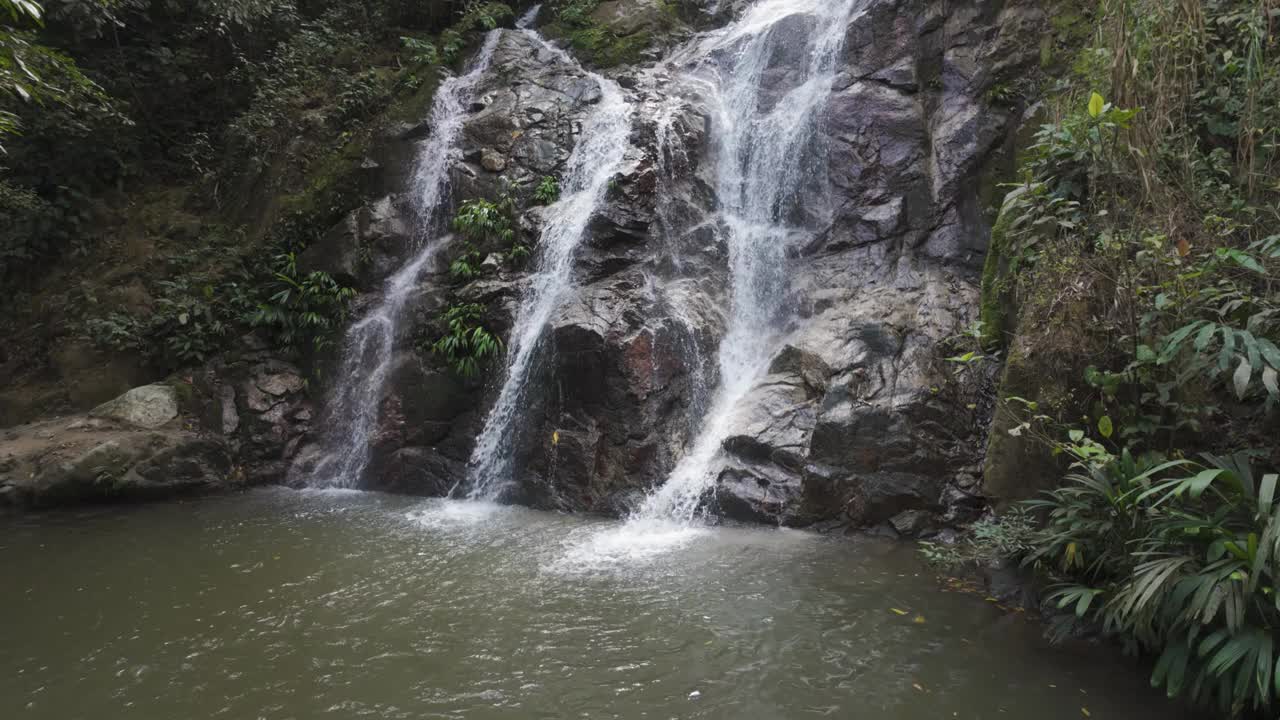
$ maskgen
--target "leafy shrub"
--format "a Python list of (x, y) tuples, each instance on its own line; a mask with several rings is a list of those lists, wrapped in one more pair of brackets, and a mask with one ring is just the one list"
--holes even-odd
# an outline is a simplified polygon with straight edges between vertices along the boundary
[(1280, 507), (1276, 474), (1254, 475), (1249, 452), (1224, 457), (1206, 454), (1202, 463), (1153, 457), (1138, 461), (1128, 455), (1081, 461), (1065, 486), (1028, 505), (1048, 513), (1048, 525), (1033, 538), (1029, 560), (1056, 576), (1070, 579), (1055, 587), (1048, 599), (1081, 617), (1094, 620), (1108, 633), (1124, 639), (1131, 648), (1160, 655), (1151, 681), (1173, 695), (1212, 703), (1234, 716), (1273, 708), (1280, 689), (1280, 648), (1273, 643), (1280, 616), (1277, 582), (1280, 578)]
[(544, 205), (549, 205), (557, 201), (560, 196), (560, 187), (558, 179), (553, 176), (544, 176), (540, 181), (534, 191), (533, 196), (536, 201)]
[(517, 261), (528, 257), (528, 250), (523, 244), (516, 242), (512, 216), (515, 212), (514, 199), (508, 194), (504, 194), (497, 203), (482, 199), (467, 200), (462, 204), (452, 222), (452, 228), (462, 236), (461, 252), (450, 264), (450, 275), (461, 280), (470, 280), (480, 274), (480, 265), (487, 251), (505, 247), (506, 251), (502, 258)]
[(502, 352), (503, 346), (501, 340), (489, 331), (482, 323), (485, 307), (476, 303), (450, 306), (441, 319), (446, 328), (446, 333), (431, 345), (432, 352), (441, 357), (458, 374), (468, 378), (476, 376), (487, 362)]
[(440, 54), (435, 43), (411, 37), (401, 37), (402, 46), (410, 53), (410, 62), (426, 65), (433, 65), (438, 63), (440, 59)]
[(197, 285), (195, 276), (182, 276), (173, 280), (158, 281), (153, 311), (141, 317), (115, 310), (103, 316), (85, 318), (83, 326), (86, 336), (98, 346), (124, 352), (136, 353), (161, 368), (172, 369), (201, 363), (224, 348), (226, 336), (250, 306), (250, 302), (237, 283), (229, 283), (216, 290), (213, 284)]
[(301, 276), (297, 269), (295, 257), (291, 252), (277, 257), (278, 269), (267, 300), (260, 303), (250, 320), (254, 326), (267, 328), (273, 335), (278, 345), (294, 353), (309, 348), (320, 352), (330, 344), (334, 333), (346, 318), (349, 302), (356, 294), (354, 289), (341, 285), (327, 273), (318, 270)]
[(1043, 377), (1003, 403), (1022, 420), (1007, 433), (1044, 440), (1048, 451), (1073, 461), (1063, 486), (1028, 505), (1048, 524), (1030, 536), (1024, 558), (1057, 583), (1051, 599), (1137, 651), (1159, 656), (1152, 681), (1170, 693), (1214, 704), (1231, 716), (1275, 716), (1280, 685), (1275, 637), (1280, 620), (1276, 583), (1280, 534), (1274, 473), (1255, 474), (1251, 465), (1274, 468), (1280, 463), (1276, 407), (1280, 394), (1280, 241), (1274, 225), (1280, 213), (1280, 65), (1273, 7), (1249, 1), (1101, 0), (1093, 40), (1048, 99), (1049, 118), (1022, 166), (1022, 178), (1003, 204), (984, 281), (984, 320), (991, 297), (1019, 307), (1021, 347), (1058, 337), (1053, 353), (1088, 357), (1081, 377)]

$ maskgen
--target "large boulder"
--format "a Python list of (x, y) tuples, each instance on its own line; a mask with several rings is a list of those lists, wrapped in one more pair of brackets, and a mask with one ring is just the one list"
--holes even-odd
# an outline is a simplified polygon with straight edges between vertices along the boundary
[(82, 416), (41, 422), (5, 431), (0, 439), (0, 505), (39, 508), (109, 501), (162, 499), (187, 494), (225, 489), (242, 484), (244, 477), (234, 472), (227, 446), (217, 436), (177, 429), (147, 430), (122, 422)]
[(131, 389), (122, 395), (99, 406), (89, 412), (92, 417), (117, 420), (143, 428), (152, 429), (160, 428), (176, 418), (179, 412), (178, 392), (171, 385), (153, 384)]

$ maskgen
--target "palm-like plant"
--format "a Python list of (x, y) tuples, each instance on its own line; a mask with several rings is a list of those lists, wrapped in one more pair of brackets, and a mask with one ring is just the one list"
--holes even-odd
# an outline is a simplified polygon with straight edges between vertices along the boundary
[(1073, 608), (1077, 616), (1099, 621), (1105, 632), (1124, 639), (1132, 647), (1159, 655), (1151, 681), (1172, 696), (1186, 694), (1196, 700), (1215, 704), (1233, 716), (1272, 710), (1280, 693), (1280, 667), (1274, 635), (1280, 624), (1280, 604), (1275, 583), (1280, 572), (1280, 504), (1276, 501), (1278, 474), (1254, 475), (1248, 452), (1225, 456), (1203, 455), (1203, 463), (1138, 461), (1126, 455), (1105, 466), (1084, 466), (1070, 476), (1068, 484), (1031, 504), (1048, 512), (1049, 522), (1036, 538), (1028, 560), (1064, 580), (1049, 596), (1062, 608)]

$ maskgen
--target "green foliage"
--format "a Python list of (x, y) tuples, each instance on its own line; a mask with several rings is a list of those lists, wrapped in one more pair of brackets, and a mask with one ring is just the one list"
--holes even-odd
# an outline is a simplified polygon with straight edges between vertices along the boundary
[[(100, 88), (83, 74), (72, 59), (40, 42), (33, 29), (44, 26), (44, 14), (41, 6), (30, 0), (0, 0), (0, 138), (20, 131), (22, 124), (19, 108), (27, 110), (33, 105), (38, 107), (53, 103), (72, 108), (82, 105), (100, 107), (106, 107), (106, 99)], [(0, 153), (4, 153), (4, 146), (0, 144)]]
[(433, 65), (438, 63), (440, 59), (440, 54), (435, 43), (411, 37), (401, 37), (402, 44), (408, 53), (411, 61), (418, 64)]
[[(621, 36), (611, 28), (599, 23), (591, 16), (599, 5), (599, 0), (557, 0), (549, 4), (549, 15), (554, 19), (542, 28), (542, 32), (550, 37), (563, 38), (578, 57), (588, 64), (604, 68), (636, 63), (640, 60), (642, 52), (652, 44), (653, 38), (649, 32), (643, 31)], [(674, 13), (663, 13), (663, 21), (674, 22)]]
[(560, 196), (560, 187), (558, 179), (553, 176), (544, 176), (534, 190), (533, 196), (536, 201), (544, 205), (549, 205), (557, 201)]
[(348, 303), (356, 294), (354, 289), (343, 286), (325, 272), (316, 271), (303, 275), (298, 272), (294, 254), (288, 253), (277, 257), (278, 266), (274, 282), (269, 288), (270, 297), (259, 304), (250, 321), (254, 326), (267, 328), (273, 335), (280, 347), (296, 352), (306, 349), (321, 351), (329, 345), (333, 336), (347, 316)]
[(157, 282), (154, 308), (144, 316), (113, 310), (103, 316), (88, 317), (84, 322), (85, 334), (98, 346), (141, 356), (161, 368), (169, 370), (200, 363), (223, 349), (228, 333), (252, 309), (252, 302), (243, 284), (230, 282), (215, 288), (214, 284), (198, 284), (199, 278), (195, 276), (181, 276), (177, 279)]
[(464, 201), (453, 220), (452, 225), (466, 240), (475, 243), (482, 243), (492, 240), (510, 242), (514, 236), (510, 215), (513, 206), (508, 198), (495, 203), (482, 199)]
[(0, 226), (6, 227), (6, 232), (0, 234), (0, 281), (8, 276), (11, 269), (16, 269), (44, 255), (47, 250), (45, 246), (46, 235), (44, 231), (45, 222), (52, 210), (48, 203), (32, 190), (15, 186), (0, 178)]
[(482, 0), (467, 0), (460, 18), (452, 30), (458, 33), (464, 33), (476, 31), (488, 31), (497, 28), (500, 23), (514, 18), (514, 10), (507, 3)]
[(998, 315), (1002, 296), (1021, 308), (1021, 322), (1024, 345), (1048, 337), (1080, 338), (1063, 351), (1088, 354), (1088, 364), (1065, 404), (1049, 397), (1007, 398), (1005, 404), (1023, 419), (1008, 434), (1039, 439), (1073, 464), (1063, 486), (1028, 506), (1048, 521), (1022, 555), (1057, 582), (1053, 602), (1141, 652), (1159, 656), (1152, 682), (1173, 694), (1213, 703), (1229, 715), (1275, 716), (1280, 680), (1274, 638), (1280, 619), (1276, 586), (1280, 532), (1275, 473), (1255, 474), (1251, 465), (1280, 466), (1278, 401), (1280, 393), (1280, 241), (1280, 184), (1276, 183), (1280, 130), (1280, 59), (1273, 4), (1236, 0), (1187, 3), (1173, 0), (1102, 0), (1093, 40), (1049, 99), (1051, 122), (1041, 129), (998, 221), (1002, 241), (984, 276), (984, 320)]
[(475, 377), (488, 362), (503, 351), (503, 342), (483, 325), (485, 307), (476, 303), (450, 306), (441, 319), (446, 329), (443, 335), (431, 345), (432, 352), (444, 359), (453, 370), (464, 377)]
[(946, 340), (944, 344), (959, 354), (944, 358), (954, 366), (954, 374), (958, 376), (987, 362), (994, 360), (993, 356), (983, 353), (984, 339), (988, 335), (983, 320), (976, 320), (961, 333)]
[(1123, 639), (1130, 648), (1160, 655), (1151, 681), (1172, 696), (1184, 695), (1216, 706), (1233, 716), (1273, 708), (1280, 684), (1273, 634), (1280, 617), (1275, 584), (1280, 577), (1280, 505), (1276, 493), (1278, 474), (1254, 475), (1248, 451), (1222, 457), (1206, 454), (1203, 462), (1087, 452), (1063, 487), (1028, 505), (1047, 514), (1048, 524), (1032, 538), (1027, 560), (1062, 580), (1048, 598), (1060, 608), (1097, 623), (1108, 633)]
[(507, 192), (496, 203), (483, 199), (468, 200), (461, 205), (452, 222), (452, 227), (461, 237), (461, 251), (450, 264), (450, 275), (461, 280), (470, 280), (481, 273), (480, 265), (488, 251), (504, 252), (500, 248), (505, 249), (505, 258), (514, 261), (521, 261), (529, 255), (527, 247), (516, 241), (513, 220), (515, 209), (514, 199)]

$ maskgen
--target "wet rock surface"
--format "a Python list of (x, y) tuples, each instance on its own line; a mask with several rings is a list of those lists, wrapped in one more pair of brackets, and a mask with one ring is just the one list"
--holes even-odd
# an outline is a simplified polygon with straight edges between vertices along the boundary
[[(989, 407), (969, 389), (957, 387), (945, 344), (976, 317), (978, 276), (989, 232), (986, 194), (999, 175), (1021, 112), (989, 101), (992, 87), (1010, 82), (1034, 63), (1043, 10), (1028, 1), (880, 0), (851, 15), (836, 81), (820, 120), (813, 162), (826, 164), (804, 190), (822, 202), (800, 203), (787, 215), (786, 326), (767, 370), (739, 403), (715, 463), (705, 508), (733, 519), (800, 526), (890, 528), (899, 535), (916, 536), (972, 519), (983, 507), (980, 457)], [(508, 499), (548, 508), (621, 514), (666, 478), (696, 436), (720, 377), (717, 350), (727, 324), (729, 257), (714, 189), (716, 118), (696, 90), (677, 91), (676, 77), (691, 60), (676, 53), (672, 67), (626, 67), (613, 71), (634, 109), (630, 149), (574, 255), (574, 291), (554, 312), (542, 337), (515, 439), (516, 484)], [(417, 494), (441, 495), (466, 477), (468, 458), (501, 378), (500, 361), (487, 378), (461, 378), (429, 350), (449, 304), (476, 303), (485, 307), (484, 325), (501, 336), (508, 332), (536, 263), (538, 238), (552, 211), (531, 199), (538, 182), (561, 174), (601, 90), (581, 66), (516, 31), (501, 31), (489, 72), (472, 102), (450, 175), (452, 200), (513, 198), (518, 208), (514, 239), (534, 252), (532, 262), (512, 262), (508, 246), (480, 247), (481, 275), (462, 285), (445, 273), (457, 240), (420, 279), (379, 413), (366, 487)], [(201, 460), (175, 474), (174, 486), (219, 487), (218, 467), (245, 482), (278, 482), (316, 453), (318, 398), (339, 377), (308, 384), (308, 371), (279, 359), (250, 337), (188, 378), (195, 400), (174, 400), (202, 432), (126, 442), (106, 451), (131, 479), (120, 496), (162, 484), (150, 470), (184, 453)], [(405, 163), (430, 128), (406, 127), (369, 163), (377, 198), (340, 222), (299, 257), (300, 270), (322, 269), (365, 290), (357, 314), (422, 237), (411, 207)], [(742, 12), (745, 2), (678, 2), (680, 17), (700, 28), (713, 27)], [(799, 61), (780, 51), (763, 70), (763, 104), (779, 102)], [(602, 3), (608, 21), (648, 28), (648, 4)], [(57, 484), (99, 498), (106, 487), (77, 470)], [(28, 483), (21, 490), (7, 469), (5, 497), (57, 497)], [(774, 30), (802, 36), (811, 20), (796, 16)], [(173, 422), (168, 405), (142, 422)], [(42, 426), (38, 431), (60, 437), (70, 430)], [(147, 438), (138, 427), (120, 437)]]
[[(945, 344), (976, 318), (978, 274), (988, 234), (985, 189), (999, 173), (1005, 145), (1021, 118), (1017, 110), (988, 102), (988, 92), (1035, 62), (1034, 30), (1045, 17), (1029, 2), (886, 0), (854, 13), (846, 34), (842, 65), (818, 129), (829, 172), (813, 181), (814, 197), (829, 197), (830, 207), (809, 207), (792, 219), (796, 238), (788, 250), (788, 327), (767, 372), (741, 403), (717, 461), (707, 508), (731, 518), (788, 525), (883, 526), (912, 537), (971, 518), (983, 506), (976, 477), (988, 407), (954, 382)], [(663, 482), (695, 436), (719, 372), (715, 354), (727, 320), (727, 259), (714, 198), (713, 118), (696, 93), (672, 94), (672, 69), (624, 68), (617, 71), (635, 113), (626, 169), (614, 179), (574, 257), (576, 290), (557, 310), (543, 335), (516, 441), (517, 486), (507, 499), (543, 507), (617, 514), (633, 507), (641, 493)], [(454, 200), (512, 195), (520, 201), (518, 238), (534, 250), (548, 211), (527, 200), (536, 182), (561, 172), (600, 90), (580, 67), (517, 32), (506, 32), (497, 44), (490, 73), (466, 122), (461, 156), (452, 173)], [(406, 350), (383, 403), (369, 486), (437, 495), (465, 476), (467, 459), (499, 378), (485, 383), (460, 379), (426, 352)], [(530, 269), (500, 262), (501, 248), (486, 248), (485, 275), (455, 291), (453, 301), (479, 302), (487, 308), (486, 325), (501, 333), (510, 327)], [(430, 335), (450, 298), (445, 275), (424, 276), (413, 335)], [(683, 3), (679, 12), (700, 26), (723, 22), (743, 5), (719, 2), (713, 15), (698, 3)], [(789, 82), (788, 57), (771, 57), (763, 100), (775, 103)], [(807, 19), (799, 16), (776, 31), (805, 34)]]

